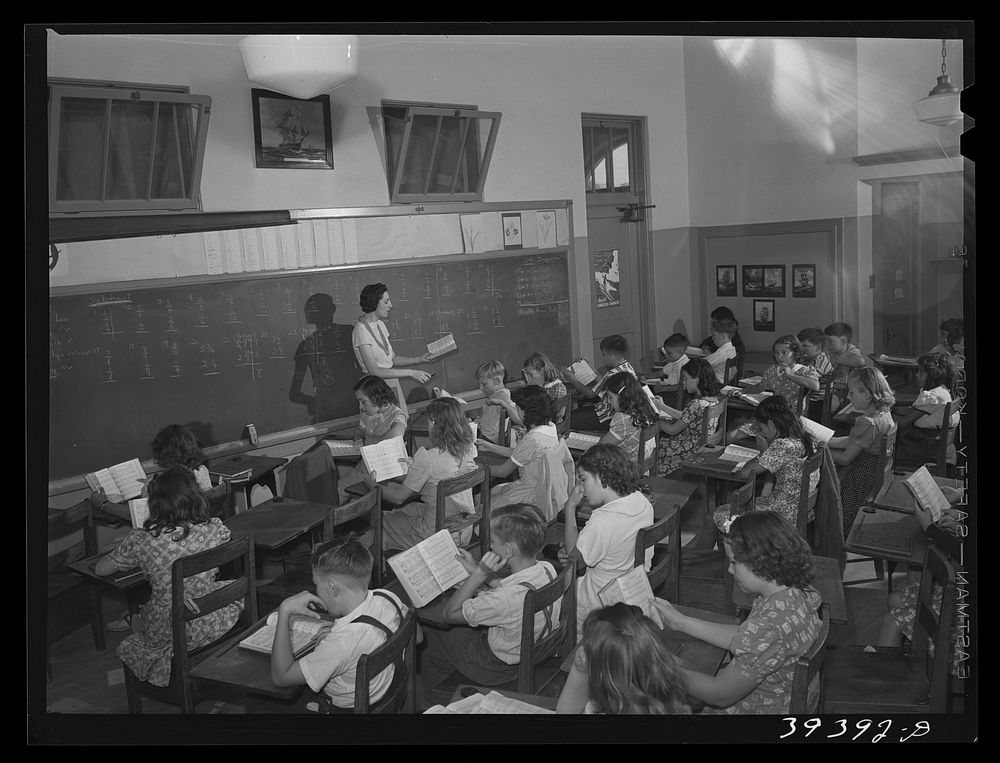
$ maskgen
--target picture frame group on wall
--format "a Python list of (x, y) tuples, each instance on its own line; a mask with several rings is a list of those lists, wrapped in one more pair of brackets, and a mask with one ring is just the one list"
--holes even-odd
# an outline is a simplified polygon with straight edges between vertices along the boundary
[(305, 101), (259, 88), (251, 88), (256, 168), (304, 169), (334, 169), (330, 98), (327, 93)]
[(816, 298), (816, 264), (792, 264), (792, 296), (798, 298)]

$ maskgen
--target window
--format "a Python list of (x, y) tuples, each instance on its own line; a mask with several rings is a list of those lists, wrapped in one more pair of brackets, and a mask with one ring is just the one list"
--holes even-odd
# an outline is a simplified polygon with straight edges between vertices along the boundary
[(482, 112), (471, 106), (443, 106), (391, 103), (382, 104), (390, 201), (394, 203), (409, 203), (427, 201), (482, 201), (484, 184), (501, 117), (499, 112)]
[(182, 89), (159, 89), (145, 85), (109, 85), (60, 81), (49, 84), (49, 184), (50, 213), (70, 213), (96, 211), (190, 210), (199, 208), (199, 191), (211, 102), (209, 97), (189, 94)]
[(630, 147), (633, 141), (631, 127), (628, 123), (594, 122), (585, 121), (583, 127), (583, 145), (585, 168), (585, 189), (589, 193), (636, 192), (631, 183), (631, 169), (632, 153)]

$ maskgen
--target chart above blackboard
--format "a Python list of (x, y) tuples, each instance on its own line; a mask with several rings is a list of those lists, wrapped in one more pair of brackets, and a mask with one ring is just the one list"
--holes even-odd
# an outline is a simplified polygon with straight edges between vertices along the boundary
[[(424, 354), (427, 344), (451, 332), (459, 348), (423, 368), (438, 372), (432, 384), (457, 392), (476, 388), (475, 370), (484, 360), (499, 359), (515, 374), (526, 355), (539, 350), (561, 364), (571, 359), (570, 292), (566, 249), (555, 249), (527, 254), (494, 253), (286, 273), (256, 273), (183, 282), (170, 281), (68, 294), (53, 293), (50, 298), (50, 479), (65, 478), (132, 457), (148, 458), (150, 441), (158, 429), (172, 422), (192, 425), (203, 447), (238, 440), (248, 422), (263, 436), (358, 413), (352, 386), (360, 375), (350, 339), (359, 312), (358, 296), (366, 283), (386, 283), (394, 306), (386, 322), (396, 354), (413, 357)], [(428, 398), (431, 384), (420, 387), (403, 380), (409, 403)], [(316, 303), (334, 305), (333, 311), (315, 310)]]

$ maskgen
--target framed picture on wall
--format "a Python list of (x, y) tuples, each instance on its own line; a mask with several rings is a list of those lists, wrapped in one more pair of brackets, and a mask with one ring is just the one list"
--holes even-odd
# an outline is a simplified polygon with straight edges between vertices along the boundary
[(753, 299), (753, 327), (755, 331), (760, 331), (775, 332), (775, 303), (773, 300)]
[(816, 268), (815, 264), (792, 264), (792, 296), (797, 297), (816, 298)]
[(781, 297), (785, 296), (785, 265), (763, 266), (763, 287), (762, 296)]
[(750, 266), (744, 265), (742, 268), (742, 285), (743, 296), (762, 296), (764, 288), (763, 266)]
[(738, 285), (736, 279), (736, 265), (728, 265), (724, 266), (716, 266), (717, 286), (717, 297), (737, 297)]
[(257, 168), (306, 169), (334, 169), (333, 159), (330, 96), (325, 94), (309, 100), (301, 100), (259, 88), (252, 88), (253, 131), (256, 163)]
[(504, 250), (515, 249), (522, 249), (521, 217), (520, 213), (505, 213), (501, 215), (503, 232), (503, 246)]

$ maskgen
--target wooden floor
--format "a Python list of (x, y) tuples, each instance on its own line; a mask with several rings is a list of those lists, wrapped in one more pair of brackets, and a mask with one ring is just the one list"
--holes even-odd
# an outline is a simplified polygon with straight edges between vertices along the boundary
[[(125, 714), (127, 709), (121, 664), (114, 649), (127, 634), (106, 631), (107, 645), (104, 651), (95, 650), (89, 623), (81, 619), (79, 627), (52, 645), (50, 650), (53, 679), (46, 687), (46, 706), (49, 713)], [(850, 621), (845, 625), (831, 624), (829, 643), (874, 644), (886, 609), (886, 584), (885, 580), (846, 586), (846, 600)], [(214, 686), (196, 708), (198, 714), (244, 714), (245, 698), (238, 690)], [(722, 580), (717, 584), (683, 582), (681, 592), (684, 605), (722, 612)], [(873, 577), (873, 566), (869, 563), (848, 564), (845, 578), (849, 581)], [(125, 610), (124, 602), (109, 596), (104, 599), (105, 622), (115, 619)], [(143, 712), (151, 714), (177, 714), (179, 709), (144, 697)], [(693, 536), (691, 516), (686, 511), (682, 521), (682, 539), (685, 543)], [(897, 573), (893, 582), (896, 589), (905, 585), (905, 574)]]

